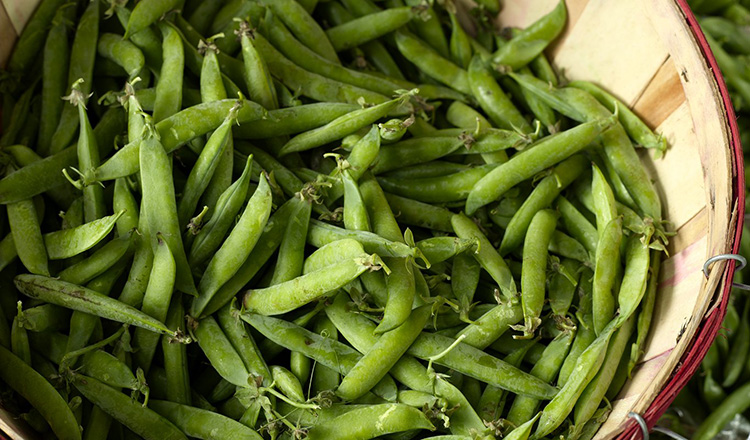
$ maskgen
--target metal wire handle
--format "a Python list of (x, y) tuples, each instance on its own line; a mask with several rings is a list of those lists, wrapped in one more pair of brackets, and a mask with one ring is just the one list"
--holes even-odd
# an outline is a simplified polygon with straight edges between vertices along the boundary
[[(711, 257), (704, 264), (702, 269), (705, 277), (708, 278), (709, 274), (709, 269), (712, 264), (718, 261), (725, 260), (734, 260), (738, 262), (739, 266), (734, 270), (742, 270), (747, 264), (747, 259), (741, 255), (737, 254), (722, 254)], [(738, 289), (750, 291), (750, 285), (746, 284), (733, 282), (732, 285), (733, 287)]]
[[(640, 427), (642, 432), (643, 440), (649, 440), (650, 436), (648, 428), (645, 420), (640, 414), (633, 412), (629, 412), (628, 417), (633, 419), (637, 422)], [(659, 432), (668, 436), (676, 440), (689, 440), (684, 437), (668, 429), (663, 427), (655, 426), (653, 429), (654, 432)]]

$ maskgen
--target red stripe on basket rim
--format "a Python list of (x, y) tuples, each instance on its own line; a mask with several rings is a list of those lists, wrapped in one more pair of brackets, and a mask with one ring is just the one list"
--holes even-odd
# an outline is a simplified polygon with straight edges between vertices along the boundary
[[(650, 430), (697, 370), (708, 349), (713, 342), (725, 316), (736, 264), (735, 260), (729, 260), (723, 281), (724, 285), (720, 305), (706, 316), (702, 325), (680, 362), (677, 369), (643, 416)], [(736, 117), (726, 84), (709, 46), (697, 21), (686, 0), (675, 0), (685, 17), (686, 22), (692, 31), (705, 58), (714, 74), (723, 102), (730, 130), (730, 142), (736, 166), (734, 173), (734, 199), (738, 209), (737, 227), (731, 249), (732, 253), (738, 253), (744, 221), (745, 207), (745, 192), (743, 154)], [(617, 439), (642, 438), (641, 428), (632, 420)]]

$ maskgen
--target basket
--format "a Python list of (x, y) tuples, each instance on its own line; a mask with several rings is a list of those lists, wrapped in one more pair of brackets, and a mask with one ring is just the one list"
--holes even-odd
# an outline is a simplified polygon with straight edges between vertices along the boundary
[[(676, 235), (670, 239), (668, 258), (663, 261), (653, 326), (642, 359), (618, 397), (612, 403), (614, 410), (595, 438), (641, 438), (641, 430), (629, 414), (633, 412), (643, 416), (651, 428), (696, 370), (714, 338), (724, 316), (735, 265), (732, 260), (720, 260), (713, 264), (705, 277), (702, 268), (709, 257), (737, 252), (744, 218), (744, 184), (742, 152), (731, 102), (715, 61), (685, 0), (567, 0), (568, 23), (563, 35), (549, 51), (551, 62), (570, 80), (588, 80), (600, 84), (626, 103), (669, 142), (670, 147), (663, 158), (655, 160), (650, 151), (638, 150), (664, 202), (664, 217), (670, 220)], [(37, 4), (38, 0), (1, 0), (0, 5), (0, 66), (4, 65), (15, 41)], [(505, 0), (500, 19), (501, 25), (524, 27), (552, 9), (558, 0)], [(14, 439), (33, 438), (12, 416), (0, 407), (0, 429)]]

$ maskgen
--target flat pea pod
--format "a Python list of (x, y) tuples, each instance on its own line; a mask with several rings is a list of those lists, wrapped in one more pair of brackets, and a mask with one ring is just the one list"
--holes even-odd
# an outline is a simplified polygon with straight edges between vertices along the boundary
[(99, 37), (97, 49), (99, 55), (116, 63), (122, 67), (128, 75), (131, 80), (137, 76), (145, 66), (145, 59), (143, 53), (139, 48), (129, 41), (122, 39), (120, 35), (109, 33), (102, 33)]
[(587, 81), (573, 81), (568, 84), (571, 87), (579, 88), (587, 91), (612, 112), (618, 111), (618, 118), (623, 127), (628, 134), (637, 144), (647, 148), (656, 149), (659, 153), (665, 151), (667, 147), (666, 140), (663, 136), (657, 135), (626, 105), (609, 93), (595, 84)]
[(504, 297), (511, 302), (518, 302), (517, 290), (515, 282), (507, 264), (495, 249), (487, 238), (477, 225), (470, 218), (463, 214), (455, 214), (452, 219), (452, 224), (455, 232), (458, 237), (466, 239), (475, 239), (479, 240), (479, 244), (478, 249), (474, 256), (480, 264), (491, 276), (497, 283), (500, 290)]
[(401, 30), (395, 33), (396, 41), (399, 50), (403, 56), (416, 64), (419, 69), (432, 78), (464, 94), (471, 94), (472, 92), (467, 72), (444, 57), (427, 44), (408, 32)]
[[(68, 85), (66, 83), (70, 49), (68, 38), (68, 24), (64, 21), (65, 5), (58, 8), (52, 21), (52, 26), (46, 38), (43, 51), (42, 86), (42, 116), (40, 120), (39, 135), (37, 142), (37, 149), (40, 154), (46, 155), (53, 135), (63, 110), (63, 101), (59, 99), (65, 92)], [(51, 0), (43, 3), (37, 10), (42, 11), (59, 0)], [(24, 32), (16, 44), (17, 48), (22, 46)], [(34, 28), (33, 21), (26, 25), (25, 29)], [(9, 62), (9, 69), (12, 70), (13, 56)]]
[(234, 275), (251, 253), (262, 233), (269, 218), (272, 206), (272, 197), (270, 188), (264, 175), (262, 175), (259, 185), (246, 207), (239, 220), (222, 245), (210, 260), (198, 287), (200, 294), (194, 301), (191, 307), (191, 314), (198, 317), (210, 300), (221, 287), (225, 283)]
[(339, 62), (336, 51), (328, 37), (319, 25), (301, 5), (294, 0), (260, 0), (261, 4), (267, 7), (289, 27), (298, 39), (320, 55), (333, 62)]
[(224, 333), (219, 325), (213, 317), (208, 317), (201, 320), (193, 331), (193, 333), (200, 347), (212, 365), (224, 380), (236, 386), (243, 387), (247, 386), (250, 375), (245, 366), (241, 358)]
[(45, 241), (42, 235), (37, 212), (34, 203), (31, 199), (28, 199), (7, 205), (8, 220), (15, 249), (21, 261), (30, 272), (42, 275), (49, 275), (47, 251), (45, 245)]
[(113, 230), (119, 217), (124, 213), (122, 211), (113, 215), (89, 222), (74, 228), (51, 232), (44, 235), (44, 241), (49, 259), (54, 260), (69, 258), (75, 256), (92, 248), (97, 244)]
[(492, 61), (497, 64), (508, 66), (513, 69), (518, 69), (524, 66), (541, 54), (551, 41), (559, 35), (567, 21), (567, 12), (565, 2), (561, 0), (553, 10), (526, 28), (522, 30), (496, 52), (492, 55)]
[(104, 384), (96, 379), (79, 374), (74, 374), (73, 384), (78, 391), (88, 400), (135, 433), (145, 439), (152, 440), (187, 440), (184, 434), (176, 427), (167, 420), (135, 400), (115, 389)]
[(303, 151), (318, 147), (341, 138), (375, 122), (388, 114), (404, 103), (404, 98), (397, 98), (374, 106), (349, 113), (338, 118), (323, 126), (301, 134), (296, 136), (287, 142), (278, 153), (281, 155)]
[[(178, 32), (171, 26), (164, 25), (160, 26), (163, 36), (162, 62), (159, 79), (156, 84), (156, 96), (152, 115), (153, 121), (157, 123), (179, 112), (182, 107), (182, 94), (185, 59), (182, 39)], [(128, 24), (128, 30), (133, 20), (133, 16), (141, 5), (137, 5)], [(172, 0), (156, 0), (159, 1), (176, 3)]]
[(367, 270), (371, 270), (377, 264), (373, 257), (365, 255), (339, 263), (335, 266), (322, 269), (302, 276), (280, 284), (262, 289), (252, 289), (246, 292), (244, 298), (244, 308), (265, 315), (274, 315), (288, 312), (342, 287), (359, 276)]
[[(237, 100), (228, 99), (200, 104), (186, 108), (156, 124), (155, 127), (160, 139), (164, 151), (170, 153), (196, 137), (202, 136), (220, 126), (231, 108), (237, 105)], [(96, 179), (100, 181), (109, 180), (128, 176), (139, 171), (139, 159), (140, 143), (131, 142), (122, 148), (99, 167), (96, 172)], [(259, 105), (250, 101), (244, 101), (237, 114), (237, 123), (242, 123), (262, 118), (267, 112)]]
[(412, 20), (415, 14), (411, 7), (399, 7), (397, 8), (391, 8), (371, 14), (365, 15), (343, 24), (327, 29), (326, 33), (334, 48), (338, 52), (356, 47), (394, 31), (400, 28)]
[(335, 440), (339, 439), (356, 440), (365, 440), (396, 432), (423, 429), (434, 430), (434, 426), (420, 410), (402, 404), (392, 403), (388, 404), (373, 405), (353, 410), (339, 416), (329, 421), (323, 422), (316, 425), (308, 431), (308, 439), (313, 440), (318, 439)]
[(267, 118), (246, 122), (234, 128), (233, 132), (236, 138), (252, 140), (269, 138), (296, 134), (314, 129), (329, 123), (338, 118), (360, 108), (357, 104), (326, 102), (321, 102), (269, 111)]
[(149, 400), (149, 408), (167, 419), (184, 433), (192, 438), (197, 438), (207, 440), (218, 438), (240, 438), (254, 440), (263, 439), (256, 431), (236, 421), (217, 413), (186, 405), (163, 400)]
[(361, 396), (381, 380), (390, 369), (407, 350), (423, 329), (430, 315), (430, 306), (426, 305), (414, 310), (406, 321), (401, 325), (390, 331), (384, 333), (378, 340), (346, 375), (335, 393), (346, 400), (353, 400)]
[(545, 138), (537, 143), (532, 147), (514, 156), (507, 162), (497, 167), (478, 182), (469, 194), (466, 204), (466, 214), (473, 214), (478, 208), (496, 200), (515, 185), (554, 164), (569, 157), (585, 148), (604, 131), (617, 122), (613, 116), (605, 119), (593, 120), (566, 131)]
[(164, 15), (171, 10), (179, 6), (179, 0), (147, 0), (136, 5), (133, 9), (127, 25), (125, 34), (123, 38), (127, 40), (131, 36), (152, 25)]
[(49, 303), (98, 316), (107, 319), (144, 328), (156, 332), (173, 336), (180, 336), (160, 322), (132, 307), (126, 305), (121, 302), (87, 288), (52, 278), (37, 275), (21, 274), (16, 277), (14, 282), (19, 291), (32, 298), (39, 299)]
[(447, 175), (419, 178), (378, 176), (378, 181), (385, 191), (421, 202), (430, 203), (446, 203), (466, 200), (475, 184), (497, 167), (497, 164), (488, 164), (470, 168)]
[(42, 415), (58, 438), (63, 439), (81, 439), (81, 432), (79, 425), (68, 404), (47, 380), (30, 366), (4, 347), (0, 345), (0, 378), (25, 399)]
[(534, 215), (542, 209), (549, 207), (556, 197), (582, 173), (587, 163), (586, 157), (579, 155), (575, 155), (556, 166), (550, 175), (540, 181), (519, 209), (513, 216), (505, 231), (499, 250), (502, 256), (514, 250), (522, 243)]
[[(83, 79), (81, 90), (84, 96), (90, 94), (93, 76), (93, 72), (96, 55), (99, 30), (99, 2), (90, 2), (79, 20), (74, 39), (71, 46), (70, 59), (67, 84), (72, 84), (79, 79)], [(71, 106), (63, 106), (60, 120), (50, 142), (50, 153), (55, 154), (63, 150), (73, 141), (78, 125), (78, 112)]]
[(533, 129), (503, 90), (494, 78), (489, 67), (480, 55), (475, 55), (470, 63), (468, 73), (468, 78), (471, 91), (478, 101), (480, 105), (490, 118), (495, 125), (503, 129), (516, 130), (528, 134), (533, 132)]

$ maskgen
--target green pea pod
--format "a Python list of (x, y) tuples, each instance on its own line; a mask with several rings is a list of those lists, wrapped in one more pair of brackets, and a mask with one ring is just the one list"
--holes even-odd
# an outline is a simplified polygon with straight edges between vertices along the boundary
[(474, 187), (467, 198), (466, 209), (467, 214), (473, 214), (478, 208), (496, 200), (515, 185), (554, 164), (569, 157), (585, 148), (603, 132), (617, 122), (612, 116), (605, 119), (594, 120), (580, 125), (574, 128), (543, 139), (530, 148), (514, 156), (507, 162), (501, 165), (480, 180)]
[(266, 63), (257, 51), (250, 33), (249, 25), (246, 24), (240, 27), (239, 33), (242, 47), (242, 54), (244, 65), (244, 76), (250, 99), (259, 103), (268, 110), (273, 110), (279, 107), (275, 89)]
[[(163, 59), (159, 78), (156, 84), (156, 96), (152, 118), (157, 123), (179, 112), (182, 107), (182, 94), (185, 58), (182, 39), (176, 30), (172, 26), (160, 25), (163, 36)], [(136, 13), (141, 5), (138, 5), (134, 10), (128, 25), (130, 31)], [(176, 3), (172, 0), (156, 0), (165, 3)], [(174, 6), (170, 5), (170, 9)]]
[(49, 303), (98, 316), (107, 319), (144, 328), (148, 330), (181, 338), (177, 333), (169, 329), (162, 323), (132, 307), (126, 305), (116, 300), (87, 288), (44, 276), (25, 274), (16, 276), (14, 282), (19, 291), (32, 298), (40, 299)]
[[(441, 207), (413, 200), (393, 194), (385, 193), (385, 196), (393, 212), (398, 213), (398, 217), (400, 222), (407, 225), (417, 226), (444, 232), (452, 232), (451, 218), (452, 214), (449, 210)], [(381, 178), (378, 182), (382, 186), (384, 186)]]
[[(70, 49), (68, 38), (68, 31), (69, 25), (65, 20), (66, 6), (62, 6), (57, 9), (44, 45), (42, 76), (42, 116), (40, 120), (39, 135), (37, 142), (37, 148), (40, 153), (46, 155), (49, 151), (50, 142), (59, 121), (63, 108), (63, 102), (60, 98), (65, 92), (69, 84), (66, 83)], [(16, 44), (16, 48), (21, 48), (25, 39), (24, 35), (26, 30), (33, 29), (35, 22), (33, 18), (25, 27), (21, 37)], [(64, 3), (61, 1), (53, 0), (42, 3), (37, 9), (41, 13), (55, 3)], [(9, 70), (13, 71), (13, 55), (9, 61)]]
[(262, 440), (261, 436), (252, 429), (238, 422), (220, 414), (186, 405), (163, 400), (149, 400), (149, 408), (167, 419), (183, 432), (192, 438), (204, 439), (221, 438), (240, 438), (254, 440)]
[(0, 378), (38, 410), (47, 422), (56, 436), (61, 439), (72, 439), (77, 440), (81, 439), (81, 432), (76, 419), (67, 403), (45, 378), (4, 347), (0, 347)]
[[(650, 265), (648, 282), (637, 324), (637, 337), (631, 348), (631, 354), (627, 369), (628, 377), (643, 354), (643, 347), (651, 325), (655, 303), (662, 257), (660, 251), (652, 250), (650, 257)], [(705, 361), (711, 358), (710, 353), (716, 353), (714, 366), (709, 365), (707, 368), (712, 371), (718, 371), (718, 347), (713, 343), (704, 360)]]
[[(191, 140), (203, 135), (219, 127), (232, 107), (237, 106), (237, 100), (229, 99), (225, 100), (203, 103), (184, 109), (173, 115), (161, 121), (155, 125), (163, 149), (169, 154)], [(102, 181), (125, 177), (138, 172), (140, 167), (139, 160), (140, 143), (132, 142), (122, 148), (99, 167), (96, 172), (96, 179)], [(262, 118), (267, 112), (259, 105), (250, 101), (242, 101), (242, 105), (237, 114), (237, 123), (242, 123)]]
[(308, 131), (324, 125), (361, 107), (355, 104), (328, 102), (321, 102), (269, 111), (267, 118), (254, 121), (249, 121), (234, 128), (233, 133), (237, 139), (262, 139), (295, 134)]
[[(67, 85), (71, 84), (80, 79), (84, 80), (81, 87), (82, 94), (86, 96), (91, 92), (94, 64), (96, 56), (99, 30), (99, 2), (90, 2), (80, 19), (71, 48)], [(55, 154), (60, 152), (70, 145), (74, 139), (78, 125), (78, 112), (71, 106), (63, 106), (60, 120), (50, 142), (50, 153)]]
[(262, 376), (265, 385), (270, 385), (271, 377), (271, 373), (257, 346), (250, 333), (246, 332), (245, 325), (239, 318), (239, 311), (232, 304), (228, 304), (218, 311), (218, 322), (223, 331), (243, 361), (247, 370), (252, 374)]
[[(400, 30), (395, 33), (398, 48), (402, 55), (416, 64), (419, 69), (427, 75), (445, 85), (465, 94), (471, 94), (472, 90), (470, 86), (469, 76), (467, 72), (446, 58), (423, 41), (406, 31)], [(449, 56), (446, 52), (445, 56)]]
[(709, 409), (714, 410), (728, 397), (723, 387), (713, 378), (712, 372), (708, 371), (703, 382), (702, 393), (703, 399), (708, 405)]
[(245, 366), (241, 358), (214, 318), (209, 317), (200, 321), (193, 332), (198, 343), (203, 352), (209, 360), (211, 364), (221, 376), (225, 380), (236, 386), (243, 387), (247, 386), (250, 375)]
[(39, 221), (35, 206), (32, 200), (30, 199), (13, 203), (7, 205), (8, 220), (15, 249), (21, 261), (30, 272), (42, 275), (49, 275), (48, 262), (48, 252), (45, 246), (45, 241), (41, 233)]
[(494, 124), (500, 128), (519, 131), (526, 134), (532, 133), (533, 129), (520, 112), (510, 100), (494, 78), (489, 67), (480, 55), (475, 55), (469, 66), (468, 75), (469, 83), (471, 91), (482, 107)]
[(117, 390), (106, 385), (96, 379), (79, 374), (75, 374), (73, 384), (80, 393), (88, 400), (138, 435), (145, 439), (154, 440), (158, 439), (187, 440), (184, 434), (167, 420), (135, 400)]
[(145, 59), (141, 50), (134, 44), (127, 40), (123, 40), (120, 35), (109, 33), (103, 33), (99, 36), (98, 47), (98, 54), (106, 59), (113, 61), (123, 68), (131, 80), (137, 76), (145, 66)]
[(32, 365), (31, 352), (27, 330), (21, 325), (21, 319), (23, 315), (21, 308), (21, 302), (18, 303), (19, 311), (17, 317), (13, 319), (10, 337), (10, 346), (13, 354), (19, 358), (28, 365)]
[(466, 239), (475, 239), (479, 240), (477, 251), (474, 255), (477, 260), (484, 269), (488, 272), (498, 285), (502, 294), (508, 300), (513, 303), (518, 302), (516, 285), (509, 268), (506, 263), (479, 228), (470, 218), (462, 214), (453, 215), (452, 224), (455, 232), (458, 237)]
[[(351, 153), (347, 156), (346, 161), (349, 166), (348, 171), (354, 181), (358, 181), (366, 172), (377, 158), (381, 145), (381, 137), (380, 132), (377, 126), (373, 125), (369, 132), (356, 143), (352, 148)], [(330, 202), (334, 202), (340, 198), (344, 193), (343, 183), (339, 180), (334, 180), (332, 187), (327, 189), (326, 196)], [(337, 171), (335, 170), (331, 172), (332, 176)]]
[(343, 219), (345, 228), (351, 230), (371, 231), (370, 222), (364, 202), (357, 183), (351, 175), (348, 170), (342, 170), (340, 174), (340, 178), (343, 183), (344, 193)]
[[(168, 245), (161, 235), (157, 233), (158, 237), (157, 246), (154, 252), (153, 265), (141, 307), (141, 311), (162, 322), (166, 320), (175, 285), (176, 269), (175, 261)], [(134, 336), (134, 343), (138, 348), (135, 355), (136, 362), (144, 371), (148, 372), (160, 338), (158, 334), (139, 329), (136, 329)]]
[(195, 299), (191, 307), (191, 315), (199, 316), (212, 297), (237, 271), (248, 257), (255, 246), (269, 218), (272, 205), (271, 191), (266, 179), (262, 174), (260, 184), (248, 203), (243, 213), (225, 241), (210, 261), (204, 273), (199, 286), (200, 295)]
[(328, 421), (316, 425), (308, 431), (308, 438), (312, 440), (319, 439), (333, 440), (342, 439), (365, 439), (377, 437), (386, 434), (404, 431), (423, 429), (433, 430), (434, 426), (420, 410), (401, 404), (380, 404), (353, 410)]
[(139, 383), (135, 376), (127, 365), (112, 355), (102, 350), (94, 350), (83, 355), (80, 372), (100, 381), (105, 384), (115, 388), (125, 388), (135, 390), (139, 388)]
[(527, 64), (543, 52), (548, 45), (560, 34), (567, 21), (567, 12), (565, 2), (561, 0), (552, 11), (521, 31), (505, 45), (492, 55), (492, 61), (497, 64), (508, 66), (513, 69), (518, 69)]
[(498, 164), (487, 164), (457, 172), (446, 176), (427, 177), (415, 179), (396, 177), (378, 177), (378, 181), (382, 186), (384, 190), (402, 197), (408, 198), (427, 203), (446, 203), (466, 200), (475, 184), (496, 168)]
[(149, 0), (137, 5), (133, 8), (123, 39), (127, 39), (153, 24), (169, 11), (177, 7), (181, 3), (177, 0)]
[(334, 47), (326, 34), (314, 19), (304, 9), (301, 5), (294, 0), (261, 0), (260, 3), (268, 8), (288, 26), (299, 40), (320, 55), (334, 62), (339, 62)]
[(271, 369), (274, 385), (284, 394), (292, 400), (298, 402), (305, 402), (304, 393), (300, 381), (292, 372), (281, 366), (273, 365)]
[(466, 344), (480, 349), (484, 349), (490, 345), (511, 327), (511, 325), (519, 322), (523, 317), (523, 312), (522, 307), (518, 304), (509, 302), (495, 306), (489, 311), (457, 333), (456, 337), (463, 337), (462, 342)]
[(326, 244), (345, 238), (350, 238), (359, 241), (363, 246), (366, 252), (373, 253), (384, 256), (395, 257), (417, 257), (415, 250), (404, 243), (391, 241), (383, 238), (379, 235), (365, 231), (349, 231), (311, 218), (307, 239), (309, 244), (319, 248)]
[(557, 197), (557, 210), (560, 212), (562, 221), (569, 233), (584, 246), (591, 255), (595, 255), (598, 241), (598, 231), (574, 205), (563, 196)]
[[(158, 68), (163, 63), (162, 52), (162, 42), (160, 37), (153, 28), (148, 27), (130, 36), (129, 40), (142, 50), (147, 65), (151, 68)], [(131, 14), (131, 10), (126, 7), (119, 5), (114, 5), (116, 15), (123, 28), (127, 28)]]
[(124, 213), (122, 212), (86, 223), (80, 226), (74, 228), (51, 232), (44, 235), (44, 241), (49, 259), (55, 260), (69, 258), (75, 256), (88, 250), (95, 246), (113, 230), (119, 217)]
[(582, 263), (589, 263), (590, 258), (586, 249), (579, 241), (556, 229), (553, 234), (549, 247), (550, 252), (565, 258), (575, 260)]
[(280, 155), (307, 150), (321, 146), (333, 141), (341, 138), (375, 122), (388, 114), (404, 103), (404, 98), (400, 97), (375, 106), (355, 111), (340, 117), (321, 127), (299, 135), (291, 139), (279, 152)]
[[(340, 385), (340, 377), (339, 373), (325, 366), (317, 365), (314, 370), (311, 382), (312, 391), (315, 395), (325, 390), (333, 391)], [(324, 315), (317, 317), (314, 326), (314, 331), (322, 336), (336, 340), (338, 337), (338, 331), (331, 321)]]
[(19, 76), (19, 80), (33, 65), (43, 47), (49, 26), (53, 21), (57, 11), (65, 3), (64, 0), (47, 0), (41, 2), (35, 10), (33, 14), (24, 27), (18, 40), (15, 45), (7, 64), (7, 70)]
[(424, 137), (425, 138), (417, 137), (392, 144), (384, 146), (381, 148), (372, 171), (375, 175), (411, 165), (423, 163), (443, 157), (458, 151), (461, 147), (465, 146), (465, 141), (457, 137), (438, 137), (434, 138)]
[(379, 265), (373, 256), (363, 255), (363, 256), (340, 263), (333, 267), (325, 268), (277, 285), (262, 289), (251, 289), (244, 295), (244, 307), (257, 313), (268, 315), (282, 314), (295, 309), (328, 293), (335, 291), (351, 281), (367, 270), (371, 270)]
[(415, 14), (411, 7), (401, 7), (397, 8), (392, 8), (363, 16), (343, 24), (327, 29), (326, 33), (329, 39), (334, 44), (334, 49), (338, 52), (356, 47), (392, 32), (400, 28), (412, 20)]
[(636, 235), (631, 235), (628, 239), (624, 256), (626, 263), (621, 286), (618, 294), (619, 314), (616, 319), (621, 323), (634, 314), (646, 292), (649, 273), (650, 255), (650, 250), (646, 244), (642, 243), (640, 238)]

